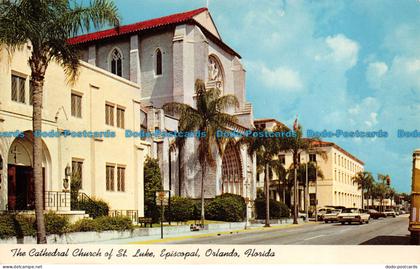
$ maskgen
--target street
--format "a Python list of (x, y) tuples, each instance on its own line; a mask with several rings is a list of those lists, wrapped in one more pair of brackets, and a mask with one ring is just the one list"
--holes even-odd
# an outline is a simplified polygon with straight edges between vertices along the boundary
[(343, 225), (339, 223), (333, 223), (327, 224), (323, 223), (315, 224), (310, 224), (294, 227), (289, 227), (282, 229), (274, 229), (266, 230), (215, 236), (202, 238), (194, 238), (185, 240), (169, 242), (171, 244), (232, 244), (275, 245), (377, 245), (409, 245), (408, 219), (408, 215), (402, 215), (395, 218), (389, 217), (385, 219), (371, 220), (369, 224), (358, 225), (360, 224)]

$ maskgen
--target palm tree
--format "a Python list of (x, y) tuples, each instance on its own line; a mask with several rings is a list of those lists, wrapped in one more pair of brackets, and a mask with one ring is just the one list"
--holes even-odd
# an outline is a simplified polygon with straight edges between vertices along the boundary
[[(81, 5), (69, 0), (17, 0), (13, 1), (3, 1), (0, 5), (0, 45), (5, 45), (11, 51), (21, 48), (27, 41), (31, 43), (32, 51), (28, 62), (31, 70), (30, 84), (33, 90), (33, 132), (42, 130), (42, 101), (44, 80), (46, 71), (51, 60), (57, 62), (63, 67), (70, 82), (74, 82), (78, 74), (79, 60), (77, 49), (67, 43), (68, 38), (72, 37), (83, 31), (89, 31), (92, 25), (97, 28), (107, 24), (119, 26), (119, 18), (116, 7), (113, 3), (107, 0), (92, 0), (89, 6)], [(46, 243), (45, 228), (43, 213), (43, 202), (42, 153), (42, 141), (40, 137), (35, 136), (33, 144), (33, 172), (35, 184), (35, 208), (37, 228), (37, 240), (39, 244)]]
[[(303, 137), (302, 128), (300, 124), (297, 124), (296, 120), (293, 128), (294, 130), (295, 136), (288, 137), (279, 139), (280, 144), (279, 148), (283, 151), (290, 152), (292, 153), (292, 166), (288, 169), (298, 170), (300, 161), (299, 159), (300, 153), (305, 152), (310, 152), (320, 156), (324, 159), (328, 158), (325, 151), (319, 149), (319, 144), (318, 146), (319, 139), (314, 138), (312, 139), (308, 139)], [(294, 197), (293, 214), (293, 224), (298, 224), (298, 204), (297, 191), (298, 187), (297, 172), (293, 180)], [(287, 132), (291, 130), (287, 127), (283, 126), (277, 126), (274, 131)]]
[(191, 131), (195, 130), (205, 135), (199, 138), (198, 153), (198, 158), (201, 168), (201, 224), (204, 225), (204, 182), (207, 169), (207, 165), (214, 166), (215, 162), (212, 150), (213, 146), (217, 146), (218, 152), (221, 156), (223, 153), (223, 146), (226, 142), (226, 138), (217, 137), (215, 133), (219, 130), (224, 130), (237, 121), (236, 117), (224, 112), (227, 108), (240, 105), (237, 99), (234, 95), (227, 95), (221, 96), (221, 91), (216, 88), (207, 89), (202, 80), (197, 79), (195, 83), (196, 101), (196, 109), (186, 104), (174, 102), (168, 103), (162, 106), (166, 113), (179, 115), (179, 131)]
[[(278, 154), (279, 150), (279, 145), (278, 140), (270, 138), (261, 138), (253, 135), (249, 135), (241, 138), (238, 142), (239, 144), (246, 145), (248, 155), (252, 158), (256, 155), (257, 165), (257, 172), (264, 172), (264, 190), (266, 201), (265, 227), (270, 227), (269, 196), (270, 183), (269, 180), (269, 175), (272, 168), (277, 173), (282, 173), (281, 168), (279, 161), (273, 158)], [(264, 131), (265, 130), (259, 127), (251, 130), (252, 133)]]
[(372, 185), (374, 180), (372, 175), (370, 172), (364, 171), (360, 171), (362, 172), (358, 172), (352, 179), (354, 184), (355, 182), (361, 191), (361, 204), (363, 210), (364, 208), (364, 200), (366, 191), (371, 188)]

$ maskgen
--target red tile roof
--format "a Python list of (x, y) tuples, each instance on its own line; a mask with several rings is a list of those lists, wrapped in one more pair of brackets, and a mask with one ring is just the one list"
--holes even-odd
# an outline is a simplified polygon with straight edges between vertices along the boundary
[(69, 39), (68, 42), (73, 45), (84, 43), (88, 42), (122, 35), (140, 31), (159, 27), (173, 24), (177, 24), (191, 20), (195, 16), (207, 10), (207, 8), (202, 8), (190, 11), (171, 15), (159, 18), (149, 20), (127, 25), (121, 26), (118, 28), (114, 28), (110, 29), (87, 34), (74, 37)]

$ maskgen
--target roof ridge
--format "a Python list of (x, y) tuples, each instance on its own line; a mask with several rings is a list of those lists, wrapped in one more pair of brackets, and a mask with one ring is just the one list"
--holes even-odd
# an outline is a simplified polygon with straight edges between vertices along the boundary
[(96, 40), (104, 39), (123, 34), (126, 34), (161, 26), (173, 24), (189, 20), (195, 16), (203, 12), (209, 10), (205, 7), (187, 11), (173, 14), (151, 19), (146, 20), (130, 24), (120, 26), (116, 28), (112, 28), (90, 33), (84, 34), (68, 39), (68, 42), (73, 45), (84, 43)]

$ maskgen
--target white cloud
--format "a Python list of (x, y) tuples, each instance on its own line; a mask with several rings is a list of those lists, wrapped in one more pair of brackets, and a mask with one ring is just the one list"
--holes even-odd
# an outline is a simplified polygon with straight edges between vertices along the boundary
[(334, 36), (329, 36), (325, 39), (326, 45), (330, 48), (331, 52), (330, 51), (329, 57), (334, 61), (340, 64), (344, 64), (347, 68), (351, 68), (356, 64), (358, 59), (359, 45), (357, 42), (348, 38), (344, 34), (339, 34)]
[(378, 123), (378, 112), (380, 108), (380, 104), (376, 98), (370, 97), (366, 97), (359, 103), (354, 105), (348, 109), (349, 119), (350, 125), (360, 128), (360, 127), (369, 128), (375, 127)]
[(369, 84), (372, 88), (379, 88), (382, 80), (388, 71), (388, 66), (383, 62), (371, 62), (373, 63), (369, 63), (366, 73), (366, 77)]
[(273, 69), (271, 69), (264, 64), (260, 63), (255, 64), (249, 63), (252, 69), (257, 72), (260, 81), (267, 87), (272, 89), (276, 89), (284, 91), (300, 91), (303, 87), (303, 83), (299, 73), (291, 68), (284, 66), (277, 67)]

